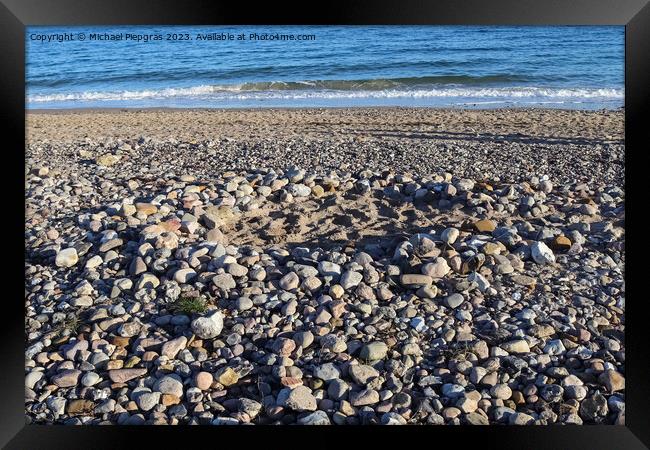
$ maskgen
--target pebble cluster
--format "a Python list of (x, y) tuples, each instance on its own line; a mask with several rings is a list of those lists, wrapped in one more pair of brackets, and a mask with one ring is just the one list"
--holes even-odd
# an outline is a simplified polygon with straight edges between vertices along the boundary
[[(120, 155), (135, 149), (147, 156), (146, 141), (97, 146), (81, 145), (79, 165), (47, 157), (52, 148), (29, 147), (27, 160), (25, 253), (26, 415), (32, 423), (95, 424), (475, 424), (623, 424), (625, 415), (624, 274), (624, 189), (619, 185), (598, 180), (560, 184), (543, 175), (513, 182), (504, 178), (476, 179), (445, 173), (420, 176), (382, 171), (312, 173), (300, 168), (182, 173), (168, 163), (139, 174), (123, 168)], [(323, 247), (291, 244), (247, 245), (234, 241), (230, 233), (246, 215), (272, 204), (281, 211), (306, 201), (326, 203), (330, 197), (338, 201), (382, 199), (413, 209), (426, 207), (436, 211), (427, 230), (384, 236), (368, 242), (337, 242)]]

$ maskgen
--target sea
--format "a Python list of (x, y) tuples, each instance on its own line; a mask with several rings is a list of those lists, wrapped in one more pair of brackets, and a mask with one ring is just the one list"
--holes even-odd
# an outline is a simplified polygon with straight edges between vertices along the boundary
[(617, 109), (624, 105), (624, 27), (616, 26), (215, 26), (68, 26), (64, 27), (27, 27), (26, 32), (26, 107), (31, 109), (175, 107), (182, 108), (337, 107), (388, 106), (467, 108), (534, 107), (579, 109)]

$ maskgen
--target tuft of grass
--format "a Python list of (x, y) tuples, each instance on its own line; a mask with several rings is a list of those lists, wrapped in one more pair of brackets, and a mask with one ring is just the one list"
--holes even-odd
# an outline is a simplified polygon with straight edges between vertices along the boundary
[(169, 309), (174, 313), (182, 313), (187, 315), (196, 314), (204, 314), (207, 310), (207, 304), (205, 300), (201, 297), (181, 296), (174, 302), (170, 305)]
[(80, 320), (75, 314), (71, 317), (65, 319), (56, 326), (53, 330), (56, 336), (62, 337), (68, 335), (72, 335), (76, 334), (81, 324)]
[(457, 360), (466, 360), (469, 353), (473, 353), (469, 345), (466, 342), (462, 344), (457, 344), (454, 346), (443, 349), (439, 352), (439, 355), (442, 355), (447, 361), (456, 359)]

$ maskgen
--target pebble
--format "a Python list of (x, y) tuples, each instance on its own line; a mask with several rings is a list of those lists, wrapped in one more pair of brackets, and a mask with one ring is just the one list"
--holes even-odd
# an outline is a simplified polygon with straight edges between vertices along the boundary
[[(144, 141), (81, 145), (91, 156), (130, 146), (119, 172), (74, 163), (56, 144), (48, 144), (49, 158), (47, 174), (40, 164), (26, 175), (26, 413), (34, 423), (197, 424), (285, 423), (290, 424), (527, 424), (622, 423), (625, 409), (624, 272), (624, 191), (601, 172), (597, 181), (558, 181), (557, 173), (518, 180), (505, 167), (484, 182), (449, 173), (420, 174), (333, 171), (327, 174), (298, 169), (233, 171), (213, 170), (210, 162), (239, 144), (231, 140), (169, 144)], [(374, 222), (365, 206), (390, 220), (414, 212), (398, 234), (364, 236)], [(198, 296), (207, 300), (208, 312), (180, 312), (171, 307), (179, 298)], [(308, 210), (325, 216), (318, 226), (331, 231), (330, 241), (313, 239), (315, 231), (302, 221)], [(163, 156), (192, 151), (192, 175), (180, 171)], [(351, 198), (364, 200), (354, 214), (345, 209)], [(425, 222), (423, 206), (439, 212)], [(27, 160), (43, 151), (30, 146)], [(348, 231), (360, 232), (365, 238), (350, 238)], [(246, 227), (264, 227), (254, 234)], [(562, 153), (557, 171), (564, 170)], [(93, 211), (79, 208), (90, 203)]]
[(55, 262), (58, 267), (63, 267), (68, 268), (76, 265), (79, 259), (76, 248), (67, 248), (62, 250), (57, 253)]
[(163, 344), (161, 350), (161, 354), (169, 359), (175, 359), (177, 354), (186, 346), (187, 339), (184, 335), (179, 337), (168, 341)]
[(370, 380), (379, 376), (379, 372), (371, 366), (367, 365), (359, 364), (350, 366), (348, 370), (351, 378), (355, 381), (354, 382), (360, 385), (366, 385)]
[(365, 345), (362, 348), (360, 354), (360, 358), (364, 360), (373, 361), (380, 360), (386, 357), (388, 350), (387, 345), (383, 342), (376, 341)]
[(156, 381), (153, 388), (155, 392), (163, 394), (168, 394), (173, 395), (180, 398), (183, 396), (183, 384), (182, 379), (177, 375), (174, 374), (170, 375), (166, 375), (162, 377)]
[(305, 416), (297, 420), (300, 425), (331, 425), (330, 420), (326, 412), (319, 410)]
[(363, 279), (363, 274), (359, 272), (351, 271), (346, 271), (341, 277), (339, 285), (346, 291), (350, 289), (359, 285)]
[(458, 229), (454, 228), (447, 228), (442, 232), (440, 237), (442, 241), (448, 244), (453, 244), (458, 238), (460, 234)]
[(427, 275), (413, 274), (405, 274), (400, 277), (400, 283), (406, 287), (412, 288), (430, 285), (433, 283), (432, 277)]
[(614, 392), (626, 389), (625, 388), (625, 378), (618, 372), (614, 370), (605, 370), (599, 377), (599, 382), (605, 386), (609, 392)]
[(223, 328), (223, 314), (219, 311), (215, 310), (207, 314), (192, 321), (191, 326), (193, 333), (202, 339), (211, 339), (217, 337), (221, 332)]
[(136, 402), (140, 410), (144, 411), (148, 411), (154, 408), (158, 404), (160, 400), (161, 394), (160, 392), (146, 392), (141, 394), (136, 397)]
[(81, 376), (81, 371), (72, 369), (67, 369), (59, 372), (52, 377), (52, 382), (58, 386), (63, 388), (76, 386), (79, 380), (80, 374)]
[(281, 390), (278, 395), (276, 403), (281, 406), (284, 406), (298, 412), (307, 411), (315, 411), (317, 408), (317, 402), (311, 391), (308, 387), (300, 385), (293, 389), (287, 388)]
[(459, 293), (455, 293), (446, 297), (444, 301), (445, 305), (450, 308), (454, 309), (461, 305), (464, 301), (464, 297), (460, 294)]
[(327, 363), (319, 366), (315, 368), (313, 372), (313, 376), (326, 381), (337, 379), (340, 377), (340, 371), (335, 364), (331, 363)]
[(203, 371), (199, 371), (194, 377), (194, 383), (196, 387), (202, 390), (207, 390), (211, 386), (213, 381), (213, 377), (211, 373)]
[(364, 389), (364, 390), (356, 392), (350, 394), (350, 403), (354, 406), (363, 406), (375, 404), (380, 401), (379, 393), (373, 389)]
[(279, 284), (280, 288), (288, 291), (296, 289), (299, 286), (300, 280), (297, 274), (293, 272), (290, 272), (280, 279)]
[(139, 378), (147, 373), (147, 368), (128, 368), (126, 369), (117, 369), (109, 370), (108, 373), (111, 380), (115, 383), (124, 383), (136, 378)]
[(555, 261), (555, 256), (552, 251), (545, 243), (541, 242), (534, 242), (531, 247), (531, 256), (535, 262), (542, 265), (554, 263)]
[(530, 353), (530, 348), (528, 342), (522, 339), (517, 339), (519, 340), (514, 340), (506, 342), (501, 344), (501, 348), (509, 353), (515, 353), (519, 354), (524, 353)]

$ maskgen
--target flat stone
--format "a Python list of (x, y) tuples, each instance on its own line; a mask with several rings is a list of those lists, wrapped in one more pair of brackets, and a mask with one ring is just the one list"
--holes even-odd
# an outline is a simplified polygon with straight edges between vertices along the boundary
[(300, 386), (304, 384), (302, 379), (294, 377), (283, 377), (280, 379), (280, 383), (284, 386), (292, 389), (298, 386)]
[(30, 389), (34, 389), (36, 383), (42, 379), (44, 375), (44, 372), (34, 370), (25, 376), (25, 386)]
[(423, 265), (421, 269), (422, 274), (429, 276), (434, 279), (438, 279), (442, 278), (449, 273), (451, 269), (445, 259), (441, 257), (437, 257), (434, 262), (428, 263)]
[(115, 383), (124, 383), (128, 381), (142, 376), (147, 373), (147, 368), (129, 368), (127, 369), (117, 369), (109, 370), (108, 374), (110, 379)]
[(51, 379), (52, 382), (59, 387), (71, 387), (76, 386), (79, 380), (80, 374), (81, 376), (81, 371), (72, 369), (65, 369), (55, 374)]
[(598, 392), (593, 395), (585, 399), (581, 402), (579, 412), (582, 419), (592, 422), (599, 418), (608, 415), (609, 410), (606, 398)]
[(160, 280), (154, 275), (150, 273), (143, 273), (139, 279), (136, 285), (136, 290), (149, 289), (153, 289), (157, 288), (160, 284)]
[(327, 414), (325, 411), (321, 411), (319, 410), (298, 419), (298, 424), (303, 425), (330, 425), (331, 423)]
[(478, 406), (478, 402), (474, 399), (466, 397), (463, 397), (456, 401), (456, 407), (466, 414), (471, 413), (477, 410)]
[(239, 380), (239, 377), (235, 371), (230, 367), (224, 367), (216, 371), (214, 375), (215, 379), (221, 384), (226, 387), (236, 384)]
[(110, 167), (116, 164), (120, 159), (120, 157), (115, 155), (109, 154), (105, 154), (100, 156), (95, 159), (96, 164), (103, 167)]
[(335, 364), (331, 363), (326, 363), (316, 367), (313, 372), (313, 376), (323, 380), (328, 381), (340, 378), (340, 371)]
[(132, 337), (138, 334), (142, 327), (140, 323), (136, 322), (127, 322), (123, 323), (118, 327), (117, 332), (120, 336), (125, 337)]
[(474, 228), (479, 232), (493, 232), (496, 228), (496, 224), (497, 223), (492, 220), (487, 219), (483, 219), (478, 221), (474, 223)]
[(248, 272), (247, 268), (237, 263), (232, 263), (228, 265), (228, 273), (232, 275), (233, 277), (240, 278), (246, 276)]
[(228, 273), (224, 273), (216, 275), (212, 279), (212, 283), (217, 287), (224, 290), (228, 290), (236, 288), (236, 283), (232, 275)]
[(117, 248), (123, 245), (123, 240), (119, 238), (115, 238), (109, 240), (105, 242), (98, 248), (101, 253), (105, 253), (109, 251)]
[(380, 399), (379, 393), (373, 389), (364, 389), (364, 390), (356, 392), (350, 394), (350, 403), (354, 406), (364, 406), (379, 403)]
[(554, 339), (556, 340), (551, 340), (547, 342), (543, 349), (544, 353), (551, 355), (558, 355), (562, 354), (567, 350), (560, 339)]
[(88, 341), (84, 340), (78, 340), (74, 344), (67, 346), (63, 352), (64, 357), (68, 360), (74, 361), (78, 353), (88, 350), (89, 345)]
[(301, 331), (293, 334), (293, 340), (296, 344), (304, 349), (308, 347), (312, 344), (314, 340), (314, 336), (312, 332), (308, 331)]
[(335, 263), (327, 261), (321, 261), (318, 266), (319, 273), (323, 276), (327, 277), (331, 277), (337, 280), (341, 274), (341, 266)]
[(68, 402), (67, 405), (67, 414), (71, 415), (91, 414), (95, 407), (95, 403), (93, 401), (85, 399), (76, 399)]
[(490, 395), (494, 398), (504, 400), (511, 398), (513, 393), (510, 387), (506, 384), (495, 384), (490, 390)]
[(162, 394), (160, 400), (161, 404), (165, 406), (177, 405), (181, 402), (181, 398), (172, 394)]
[(552, 243), (552, 248), (559, 251), (565, 251), (570, 249), (572, 245), (572, 243), (570, 239), (563, 235), (560, 235), (555, 238)]
[(239, 297), (235, 302), (235, 309), (238, 311), (242, 312), (253, 308), (254, 307), (254, 303), (253, 302), (250, 298), (246, 297)]
[(97, 373), (93, 372), (86, 372), (81, 379), (81, 384), (84, 386), (88, 387), (93, 386), (98, 383), (101, 379), (101, 378)]
[(328, 386), (327, 392), (330, 399), (337, 401), (343, 400), (346, 396), (350, 388), (350, 386), (344, 381), (339, 379), (335, 379), (330, 382)]
[(501, 344), (500, 347), (509, 353), (530, 353), (530, 348), (526, 340), (518, 339), (519, 340), (514, 340), (506, 342)]
[(536, 278), (535, 278), (525, 275), (520, 274), (516, 274), (511, 276), (512, 281), (516, 284), (528, 287), (534, 286), (537, 282)]
[(187, 268), (185, 269), (181, 269), (177, 270), (174, 274), (174, 280), (178, 283), (183, 284), (187, 283), (196, 277), (196, 273), (193, 269)]
[(500, 243), (487, 242), (481, 249), (484, 254), (488, 255), (492, 255), (499, 254), (502, 252), (503, 248), (502, 247), (502, 243), (500, 246)]
[(480, 414), (476, 412), (471, 412), (465, 416), (465, 420), (468, 424), (477, 426), (478, 425), (489, 425), (489, 421), (487, 417), (484, 415)]
[(433, 279), (431, 276), (419, 274), (403, 274), (400, 278), (400, 282), (403, 286), (408, 287), (418, 287), (431, 285), (433, 283)]
[(220, 230), (215, 228), (210, 230), (206, 233), (206, 241), (213, 244), (220, 243), (224, 243), (225, 239), (223, 234)]
[(527, 414), (520, 412), (516, 412), (508, 416), (508, 421), (509, 425), (530, 425), (534, 422), (534, 418)]
[(406, 425), (407, 423), (406, 419), (401, 415), (394, 412), (386, 412), (381, 417), (381, 425)]
[(158, 210), (157, 206), (150, 203), (135, 203), (135, 207), (137, 212), (141, 214), (147, 215), (151, 215), (155, 214)]
[(179, 351), (186, 347), (187, 339), (184, 335), (166, 342), (162, 345), (161, 351), (161, 355), (163, 355), (170, 359), (175, 359), (175, 358)]

